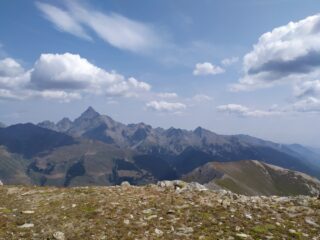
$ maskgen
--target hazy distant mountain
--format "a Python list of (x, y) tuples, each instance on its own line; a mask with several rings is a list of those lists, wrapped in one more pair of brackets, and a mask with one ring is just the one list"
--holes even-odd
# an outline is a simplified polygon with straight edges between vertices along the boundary
[[(73, 186), (82, 185), (114, 185), (126, 180), (134, 184), (141, 184), (154, 182), (167, 179), (177, 179), (192, 173), (197, 169), (214, 164), (229, 162), (235, 166), (242, 165), (241, 160), (251, 159), (320, 177), (320, 167), (318, 155), (311, 150), (299, 145), (283, 145), (245, 135), (220, 135), (199, 127), (192, 131), (174, 128), (165, 129), (159, 128), (153, 128), (149, 125), (142, 123), (126, 125), (116, 121), (108, 116), (100, 114), (90, 107), (73, 121), (65, 117), (57, 123), (47, 121), (41, 122), (37, 126), (32, 124), (20, 124), (0, 129), (0, 145), (4, 145), (3, 152), (0, 156), (0, 178), (6, 183), (5, 176), (10, 175), (10, 182), (19, 182), (23, 181), (39, 185)], [(217, 175), (226, 174), (217, 170)], [(17, 165), (15, 171), (13, 165)]]
[[(78, 137), (83, 137), (100, 141), (122, 148), (129, 148), (142, 154), (151, 159), (155, 157), (166, 161), (176, 169), (179, 174), (184, 174), (210, 161), (235, 161), (247, 159), (254, 159), (286, 168), (301, 171), (315, 176), (320, 177), (320, 159), (314, 155), (312, 159), (310, 154), (304, 153), (293, 148), (293, 146), (274, 143), (246, 135), (220, 135), (199, 127), (192, 131), (174, 128), (165, 129), (159, 128), (153, 128), (149, 125), (143, 123), (126, 125), (118, 122), (107, 116), (99, 114), (90, 106), (81, 116), (73, 121), (67, 120), (62, 120), (56, 125), (42, 123), (38, 125), (40, 126), (59, 131)], [(62, 121), (66, 123), (64, 128), (59, 127)]]
[(6, 126), (4, 123), (0, 122), (0, 128), (5, 128)]

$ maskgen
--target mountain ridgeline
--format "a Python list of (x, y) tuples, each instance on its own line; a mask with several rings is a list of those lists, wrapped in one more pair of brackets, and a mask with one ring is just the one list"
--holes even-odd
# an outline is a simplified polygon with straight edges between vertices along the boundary
[[(211, 163), (237, 162), (244, 160), (254, 160), (286, 169), (302, 172), (320, 179), (320, 158), (318, 153), (300, 145), (289, 145), (279, 144), (245, 135), (220, 135), (199, 127), (192, 131), (174, 128), (165, 129), (159, 128), (153, 128), (149, 125), (142, 123), (127, 125), (116, 121), (108, 116), (100, 114), (90, 107), (72, 122), (67, 117), (56, 123), (48, 121), (44, 121), (36, 125), (30, 124), (21, 124), (0, 128), (0, 178), (5, 183), (8, 176), (14, 167), (13, 163), (18, 162), (19, 166), (11, 175), (9, 183), (24, 183), (27, 178), (29, 183), (44, 185), (67, 186), (90, 185), (112, 185), (127, 181), (133, 184), (143, 184), (155, 182), (159, 180), (170, 180), (182, 178), (199, 168), (206, 166)], [(227, 173), (220, 172), (215, 178), (220, 178)], [(196, 181), (194, 173), (191, 180)]]

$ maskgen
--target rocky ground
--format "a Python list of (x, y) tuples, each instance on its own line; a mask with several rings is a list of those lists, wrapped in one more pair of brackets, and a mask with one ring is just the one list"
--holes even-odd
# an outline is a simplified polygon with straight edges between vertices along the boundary
[(247, 197), (222, 190), (218, 191), (208, 191), (201, 185), (193, 183), (189, 184), (179, 181), (174, 182), (161, 182), (157, 185), (151, 185), (140, 187), (135, 187), (125, 183), (121, 186), (105, 187), (55, 188), (43, 187), (5, 186), (0, 186), (0, 239), (54, 239), (58, 240), (69, 239), (173, 239), (312, 239), (320, 239), (320, 200), (316, 197), (299, 196), (295, 197)]

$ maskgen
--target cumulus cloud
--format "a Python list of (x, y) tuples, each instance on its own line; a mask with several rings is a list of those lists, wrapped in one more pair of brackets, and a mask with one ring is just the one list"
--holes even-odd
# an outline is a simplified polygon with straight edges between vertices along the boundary
[(267, 111), (263, 110), (259, 110), (251, 109), (245, 106), (237, 104), (229, 104), (225, 105), (221, 105), (217, 107), (217, 110), (221, 112), (225, 112), (230, 114), (234, 114), (238, 116), (245, 117), (264, 117), (277, 115), (281, 114), (280, 112), (273, 110), (269, 110)]
[[(109, 72), (92, 64), (86, 59), (76, 54), (67, 53), (63, 54), (42, 54), (30, 70), (21, 72), (22, 67), (18, 67), (19, 71), (7, 70), (0, 77), (0, 89), (2, 89), (2, 93), (0, 93), (0, 97), (5, 98), (13, 98), (17, 99), (33, 97), (41, 97), (49, 99), (59, 99), (63, 101), (69, 101), (75, 99), (80, 99), (83, 95), (88, 94), (112, 96), (120, 96), (129, 97), (138, 96), (143, 93), (150, 91), (151, 86), (132, 77), (127, 79), (123, 76), (115, 72)], [(19, 65), (13, 60), (4, 62), (16, 69)]]
[(205, 63), (197, 63), (193, 72), (193, 74), (197, 76), (200, 75), (215, 75), (220, 74), (225, 72), (225, 70), (219, 66), (216, 66), (208, 62), (203, 62)]
[(85, 39), (91, 39), (90, 33), (84, 29), (88, 28), (107, 43), (117, 48), (138, 52), (148, 50), (152, 48), (160, 43), (160, 39), (155, 30), (149, 25), (136, 21), (127, 18), (118, 14), (112, 13), (109, 14), (98, 11), (87, 6), (84, 6), (75, 1), (68, 1), (66, 4), (66, 9), (64, 10), (49, 4), (41, 3), (36, 4), (39, 9), (49, 21), (50, 21), (60, 30)]
[(0, 60), (0, 88), (5, 89), (10, 89), (15, 88), (24, 84), (28, 81), (29, 73), (30, 72), (25, 72), (21, 65), (18, 62), (11, 58), (7, 58)]
[(253, 50), (244, 56), (243, 63), (244, 76), (240, 79), (238, 83), (232, 86), (231, 90), (237, 91), (246, 90), (250, 90), (263, 87), (267, 87), (282, 82), (290, 82), (299, 80), (308, 81), (317, 79), (320, 74), (320, 14), (311, 16), (297, 22), (291, 22), (288, 24), (274, 29), (270, 32), (264, 33), (259, 39), (258, 43), (254, 45)]
[(229, 58), (226, 58), (221, 61), (222, 65), (227, 66), (229, 66), (238, 62), (239, 60), (239, 58), (237, 57), (233, 57)]
[(179, 112), (185, 109), (186, 109), (186, 105), (182, 103), (178, 102), (174, 102), (158, 101), (152, 101), (147, 103), (146, 102), (146, 107), (152, 110), (164, 112)]

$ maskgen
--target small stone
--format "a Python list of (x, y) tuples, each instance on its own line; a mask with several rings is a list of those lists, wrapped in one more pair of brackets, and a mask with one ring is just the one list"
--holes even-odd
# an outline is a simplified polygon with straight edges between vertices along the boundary
[(156, 216), (158, 215), (150, 215), (150, 216), (143, 218), (146, 220), (150, 220), (158, 217)]
[(126, 187), (127, 187), (131, 186), (129, 182), (127, 181), (125, 181), (121, 183), (121, 186)]
[(20, 228), (30, 228), (34, 227), (34, 224), (32, 223), (26, 223), (17, 227)]
[(27, 211), (22, 211), (23, 214), (34, 214), (34, 211), (30, 210), (25, 210)]
[(319, 227), (319, 224), (315, 223), (311, 218), (306, 217), (305, 220), (306, 223), (314, 227)]
[(181, 234), (186, 235), (193, 233), (193, 231), (194, 231), (192, 227), (182, 227), (177, 229), (179, 233), (183, 233)]
[(224, 208), (228, 208), (231, 204), (229, 200), (226, 199), (222, 201), (222, 205)]
[(236, 236), (243, 239), (247, 239), (249, 236), (249, 235), (242, 233), (237, 233)]
[(151, 214), (152, 213), (152, 209), (146, 209), (142, 211), (144, 214)]
[(72, 208), (75, 208), (77, 205), (76, 204), (72, 204)]
[(252, 220), (252, 215), (248, 213), (246, 213), (245, 216), (246, 218)]
[(163, 235), (163, 231), (159, 230), (161, 229), (156, 228), (155, 231), (156, 235), (161, 236)]
[(167, 214), (171, 215), (169, 214), (174, 214), (176, 212), (174, 210), (170, 209), (167, 211)]
[(123, 224), (129, 225), (130, 223), (131, 222), (127, 219), (126, 218), (123, 222), (125, 223)]
[(287, 230), (290, 232), (288, 233), (295, 234), (296, 234), (296, 230), (292, 229)]
[(65, 240), (65, 236), (63, 232), (57, 231), (58, 232), (54, 232), (53, 235), (54, 239), (59, 240)]
[(235, 229), (236, 231), (240, 231), (241, 229), (241, 227), (240, 226), (236, 226)]

